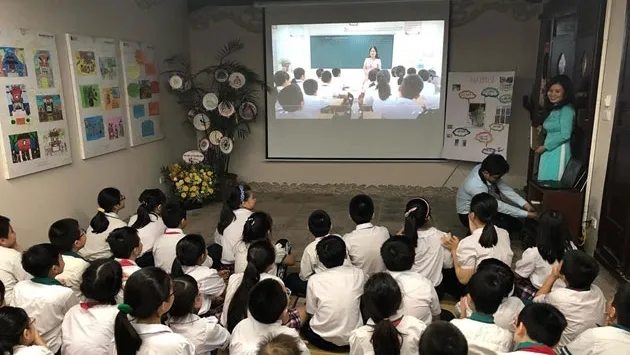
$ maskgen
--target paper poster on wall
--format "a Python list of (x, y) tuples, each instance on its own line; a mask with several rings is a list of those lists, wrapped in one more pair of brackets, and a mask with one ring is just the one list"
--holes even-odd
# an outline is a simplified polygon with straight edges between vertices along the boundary
[(54, 35), (47, 33), (24, 29), (0, 29), (0, 91), (0, 128), (4, 177), (9, 179), (69, 164), (72, 162), (63, 93), (61, 86), (58, 54)]
[(120, 46), (122, 62), (122, 71), (124, 80), (123, 91), (126, 112), (128, 117), (129, 134), (131, 146), (135, 146), (155, 141), (164, 138), (159, 113), (159, 102), (160, 94), (157, 68), (155, 62), (155, 51), (153, 46), (144, 43), (127, 41), (121, 41)]
[(71, 73), (75, 107), (78, 114), (77, 122), (81, 145), (82, 158), (86, 159), (124, 149), (129, 145), (125, 127), (128, 113), (121, 107), (120, 99), (122, 80), (120, 73), (121, 66), (117, 59), (116, 49), (117, 45), (116, 40), (66, 34), (67, 49), (70, 61)]
[(480, 162), (488, 155), (497, 153), (507, 157), (507, 147), (515, 72), (452, 72), (448, 74), (447, 88), (448, 92), (446, 106), (446, 126), (444, 144), (442, 154), (443, 158), (464, 161)]

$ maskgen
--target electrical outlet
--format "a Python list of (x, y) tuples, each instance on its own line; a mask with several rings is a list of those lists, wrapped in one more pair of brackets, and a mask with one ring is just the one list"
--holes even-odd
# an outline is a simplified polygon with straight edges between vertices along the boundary
[(160, 176), (158, 180), (159, 182), (159, 184), (164, 184), (165, 182), (165, 180), (163, 176)]

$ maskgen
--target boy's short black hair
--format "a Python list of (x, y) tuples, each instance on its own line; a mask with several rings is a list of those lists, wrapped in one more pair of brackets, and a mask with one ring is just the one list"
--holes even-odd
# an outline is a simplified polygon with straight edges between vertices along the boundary
[(499, 260), (494, 258), (490, 258), (482, 261), (477, 268), (477, 271), (482, 270), (488, 270), (499, 274), (502, 287), (504, 291), (504, 297), (508, 297), (512, 292), (514, 288), (515, 276), (513, 270), (506, 264)]
[(616, 312), (617, 324), (626, 328), (630, 328), (630, 283), (624, 283), (619, 285), (619, 286), (613, 300), (612, 305), (615, 309)]
[(518, 316), (517, 324), (523, 324), (529, 337), (536, 342), (541, 343), (550, 347), (555, 347), (558, 343), (567, 325), (566, 317), (553, 305), (541, 303), (532, 303), (525, 307)]
[(562, 265), (560, 272), (566, 279), (568, 287), (580, 290), (586, 290), (590, 289), (592, 284), (598, 275), (599, 271), (599, 266), (595, 259), (584, 252), (580, 250), (570, 250), (565, 253)]
[(463, 334), (457, 327), (450, 323), (445, 321), (434, 321), (426, 328), (421, 337), (419, 343), (419, 355), (468, 355), (468, 346), (466, 338)]
[(345, 243), (341, 237), (337, 235), (330, 235), (325, 237), (318, 242), (316, 246), (316, 250), (319, 261), (328, 269), (343, 265), (345, 259), (347, 254), (347, 251)]
[(267, 337), (259, 343), (258, 351), (257, 351), (256, 355), (300, 355), (301, 353), (297, 337), (286, 334), (279, 333), (281, 334), (273, 335)]
[(423, 69), (419, 71), (418, 74), (421, 78), (422, 80), (426, 82), (427, 81), (430, 79), (430, 74), (428, 70)]
[(295, 112), (301, 109), (304, 99), (303, 94), (300, 88), (297, 84), (291, 84), (278, 93), (278, 101), (285, 111), (290, 112)]
[(271, 279), (266, 279), (257, 283), (252, 289), (249, 296), (248, 307), (251, 316), (257, 321), (264, 324), (272, 324), (279, 320), (287, 306), (288, 302), (285, 292), (278, 281)]
[(48, 243), (41, 244), (38, 244), (31, 247), (24, 252), (22, 256), (22, 265), (24, 270), (35, 277), (49, 277), (49, 274), (52, 267), (59, 264), (60, 254), (59, 248), (52, 244)]
[(402, 97), (409, 99), (414, 99), (418, 97), (422, 91), (424, 86), (422, 79), (416, 74), (412, 74), (404, 77), (401, 84), (400, 89), (400, 93)]
[(417, 74), (418, 73), (416, 68), (412, 67), (411, 67), (407, 69), (407, 74), (409, 75), (413, 74)]
[(282, 86), (288, 81), (290, 80), (290, 77), (288, 73), (282, 70), (281, 70), (274, 73), (274, 83), (277, 87)]
[(294, 69), (293, 73), (296, 80), (299, 79), (305, 75), (305, 70), (303, 68), (299, 67), (295, 69)]
[(332, 75), (330, 71), (325, 70), (322, 74), (321, 79), (324, 83), (330, 83), (332, 79)]
[(479, 270), (474, 273), (467, 285), (467, 290), (474, 304), (475, 311), (481, 313), (491, 315), (495, 313), (501, 304), (504, 297), (504, 286), (501, 280), (501, 274), (490, 270)]
[(4, 239), (8, 238), (11, 229), (10, 220), (9, 218), (4, 216), (0, 216), (0, 239)]
[(373, 201), (371, 197), (367, 195), (362, 194), (354, 196), (350, 201), (349, 206), (349, 213), (352, 219), (355, 224), (363, 224), (368, 223), (371, 221), (374, 214), (374, 205)]
[(498, 175), (502, 176), (508, 173), (510, 168), (509, 164), (502, 155), (498, 154), (489, 154), (483, 161), (480, 168), (480, 172), (488, 172), (492, 176)]
[(393, 236), (384, 242), (380, 250), (380, 254), (387, 269), (390, 271), (398, 272), (410, 270), (414, 264), (415, 258), (415, 251), (405, 237), (401, 236)]
[(320, 68), (316, 70), (316, 76), (321, 79), (322, 75), (324, 71), (324, 69)]
[(316, 94), (318, 90), (318, 84), (316, 80), (312, 79), (306, 79), (303, 84), (304, 94), (311, 96), (317, 95)]
[(131, 227), (122, 227), (113, 230), (106, 239), (115, 258), (124, 259), (128, 259), (131, 255), (134, 249), (140, 245), (140, 239), (137, 230)]
[(337, 68), (333, 68), (332, 71), (332, 75), (335, 77), (339, 77), (341, 72), (341, 69)]
[(329, 234), (331, 229), (331, 219), (327, 212), (322, 210), (315, 210), (310, 214), (308, 221), (308, 226), (309, 230), (312, 234), (316, 238), (325, 236)]
[(379, 71), (379, 69), (373, 69), (368, 72), (368, 80), (372, 82), (375, 82), (377, 79), (377, 75)]
[(58, 247), (61, 252), (71, 252), (73, 249), (75, 241), (80, 240), (82, 233), (77, 220), (70, 218), (65, 219), (62, 219), (55, 222), (51, 225), (48, 232), (48, 236), (50, 243)]
[(187, 214), (185, 208), (179, 203), (167, 203), (162, 210), (162, 218), (164, 223), (167, 228), (179, 228), (181, 221), (187, 218)]

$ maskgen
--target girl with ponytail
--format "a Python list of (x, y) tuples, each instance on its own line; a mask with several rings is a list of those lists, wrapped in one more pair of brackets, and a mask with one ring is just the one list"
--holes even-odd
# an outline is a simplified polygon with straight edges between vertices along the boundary
[(250, 187), (246, 185), (241, 184), (232, 187), (227, 191), (227, 195), (224, 201), (215, 233), (215, 243), (222, 247), (221, 263), (224, 269), (233, 270), (234, 266), (234, 247), (242, 237), (243, 229), (245, 222), (252, 213), (256, 203), (256, 199)]
[(443, 245), (450, 250), (454, 261), (455, 272), (459, 281), (463, 284), (467, 284), (479, 265), (483, 260), (492, 258), (497, 259), (508, 265), (512, 264), (513, 253), (508, 232), (501, 228), (497, 227), (493, 224), (493, 220), (498, 212), (498, 202), (493, 196), (487, 193), (480, 193), (472, 198), (471, 203), (470, 212), (468, 216), (469, 222), (469, 229), (473, 232), (470, 236), (461, 240), (449, 234), (443, 238)]
[(96, 215), (90, 220), (90, 226), (87, 231), (87, 240), (85, 245), (78, 253), (89, 262), (101, 258), (112, 258), (112, 253), (106, 240), (110, 233), (115, 229), (128, 226), (120, 217), (116, 214), (125, 207), (125, 196), (116, 188), (109, 187), (100, 191), (97, 198), (98, 206)]
[(46, 344), (41, 337), (34, 324), (35, 318), (29, 318), (26, 312), (21, 308), (9, 307), (7, 306), (0, 308), (0, 354), (7, 355), (26, 355), (30, 354), (49, 355), (54, 355), (46, 346)]
[(371, 276), (365, 284), (362, 300), (366, 314), (369, 318), (367, 324), (353, 331), (350, 336), (350, 355), (357, 355), (368, 354), (383, 355), (417, 354), (420, 337), (426, 326), (423, 322), (412, 316), (403, 315), (399, 310), (402, 302), (401, 290), (395, 279), (389, 273), (378, 273)]
[(166, 228), (161, 216), (163, 206), (166, 202), (166, 195), (159, 189), (146, 189), (140, 195), (138, 199), (140, 204), (135, 215), (131, 216), (128, 225), (138, 230), (138, 234), (143, 246), (142, 254), (136, 259), (136, 263), (142, 267), (154, 266), (153, 252), (152, 251), (156, 238), (162, 235)]

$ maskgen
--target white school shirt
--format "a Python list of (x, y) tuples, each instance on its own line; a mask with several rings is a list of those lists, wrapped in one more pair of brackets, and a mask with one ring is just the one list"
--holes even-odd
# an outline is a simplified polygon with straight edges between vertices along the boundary
[(453, 261), (451, 253), (441, 245), (441, 238), (446, 234), (434, 227), (424, 230), (417, 230), (417, 246), (415, 249), (415, 260), (411, 270), (418, 273), (427, 278), (432, 282), (433, 286), (437, 287), (441, 282), (443, 278), (442, 270), (445, 269), (453, 268)]
[(559, 351), (560, 355), (627, 355), (630, 347), (630, 330), (621, 328), (617, 326), (607, 326), (605, 327), (592, 328), (583, 332), (573, 341)]
[(457, 258), (460, 265), (463, 268), (476, 270), (480, 263), (484, 260), (494, 258), (503, 262), (508, 266), (512, 265), (513, 252), (511, 248), (511, 244), (509, 234), (506, 230), (495, 226), (495, 229), (498, 236), (498, 240), (496, 245), (490, 248), (484, 248), (478, 243), (484, 228), (479, 228), (473, 231), (471, 235), (461, 240), (457, 248)]
[[(221, 324), (227, 327), (228, 312), (232, 298), (241, 284), (244, 274), (242, 273), (235, 273), (237, 274), (232, 274), (229, 278), (224, 300), (223, 311), (221, 315)], [(260, 281), (267, 279), (273, 279), (280, 283), (283, 287), (285, 283), (279, 278), (275, 275), (268, 273), (260, 273)]]
[(350, 333), (361, 326), (363, 322), (359, 306), (366, 277), (363, 271), (353, 266), (344, 266), (329, 269), (311, 276), (307, 285), (306, 304), (306, 312), (313, 315), (310, 321), (311, 329), (323, 339), (338, 346), (345, 346), (349, 344)]
[[(493, 315), (494, 323), (504, 329), (514, 332), (516, 328), (518, 315), (524, 309), (525, 305), (519, 298), (511, 296), (503, 299), (502, 302), (497, 310)], [(467, 317), (472, 317), (473, 311), (466, 301), (466, 309)], [(461, 302), (457, 302), (456, 309), (459, 307)]]
[[(13, 303), (11, 305), (15, 307), (23, 308), (29, 316), (36, 319), (35, 325), (50, 350), (55, 353), (61, 348), (62, 340), (62, 323), (64, 316), (71, 308), (79, 303), (79, 301), (70, 288), (54, 284), (43, 284), (35, 282), (31, 280), (19, 281), (15, 286)], [(44, 282), (55, 282), (57, 280), (46, 278)]]
[(13, 348), (13, 355), (54, 355), (49, 349), (43, 346), (38, 346), (34, 345), (32, 346), (26, 346), (18, 345)]
[(199, 292), (202, 296), (202, 304), (198, 313), (202, 315), (210, 311), (212, 300), (222, 294), (225, 289), (225, 283), (222, 278), (215, 269), (213, 269), (205, 265), (198, 265), (194, 266), (181, 266), (184, 273), (193, 277), (197, 281)]
[(373, 97), (372, 108), (374, 112), (380, 113), (384, 117), (394, 108), (396, 104), (397, 98), (394, 94), (390, 95), (386, 100), (381, 100), (379, 96), (378, 90), (377, 89)]
[[(302, 255), (300, 262), (300, 270), (299, 275), (302, 280), (306, 281), (313, 275), (320, 272), (327, 270), (327, 269), (319, 260), (317, 254), (316, 247), (319, 241), (326, 236), (318, 237), (313, 241), (306, 246)], [(346, 256), (344, 263), (345, 266), (351, 265), (350, 258)]]
[(322, 83), (318, 88), (318, 96), (325, 100), (329, 101), (333, 99), (338, 93), (335, 87), (330, 83)]
[(439, 316), (441, 312), (440, 302), (435, 289), (430, 280), (419, 274), (412, 271), (395, 272), (391, 271), (387, 271), (397, 282), (401, 290), (402, 296), (402, 301), (401, 308), (404, 314), (413, 316), (428, 325), (432, 323), (433, 317)]
[[(153, 249), (155, 241), (158, 237), (164, 234), (166, 227), (161, 217), (153, 213), (149, 214), (150, 220), (148, 224), (141, 228), (137, 229), (140, 240), (143, 246), (141, 254), (138, 256), (141, 256), (148, 252), (151, 252)], [(131, 227), (136, 221), (138, 217), (137, 214), (131, 217), (128, 224)]]
[(77, 254), (73, 256), (73, 253), (63, 253), (62, 256), (65, 265), (62, 273), (56, 276), (57, 280), (63, 283), (66, 287), (70, 287), (78, 299), (82, 299), (83, 297), (80, 288), (83, 274), (89, 265), (90, 264)]
[(123, 259), (115, 258), (115, 262), (116, 260), (120, 265), (122, 269), (123, 273), (127, 278), (133, 274), (135, 272), (141, 269), (142, 268), (138, 266), (134, 260), (128, 259)]
[[(389, 318), (391, 319), (401, 319), (396, 328), (402, 335), (402, 341), (400, 354), (418, 354), (419, 341), (422, 334), (427, 326), (421, 321), (410, 315), (403, 315), (403, 311)], [(369, 319), (367, 324), (353, 331), (350, 337), (350, 350), (349, 355), (374, 355), (374, 349), (371, 340), (374, 329), (374, 323), (372, 319)]]
[[(195, 355), (195, 346), (183, 336), (174, 332), (167, 326), (160, 324), (139, 324), (132, 321), (132, 325), (142, 340), (142, 343), (136, 355), (159, 355), (163, 354), (174, 355)], [(116, 348), (114, 344), (112, 353), (117, 354)]]
[(119, 312), (116, 305), (100, 304), (88, 300), (71, 308), (65, 316), (63, 320), (62, 329), (62, 353), (65, 355), (108, 355), (112, 352), (114, 333), (114, 325), (116, 316)]
[(112, 212), (105, 213), (109, 224), (106, 230), (100, 233), (95, 233), (90, 225), (86, 233), (87, 237), (86, 244), (78, 253), (88, 261), (105, 258), (112, 258), (112, 253), (106, 240), (110, 233), (117, 228), (126, 227), (127, 225), (116, 213)]
[(300, 337), (296, 330), (282, 325), (280, 319), (272, 324), (264, 324), (257, 321), (252, 317), (248, 315), (248, 317), (240, 322), (233, 330), (229, 350), (229, 355), (256, 355), (258, 352), (259, 345), (262, 340), (281, 334), (289, 335), (295, 338), (299, 347), (301, 355), (310, 355), (310, 351)]
[(538, 296), (534, 298), (534, 302), (546, 303), (554, 306), (563, 313), (567, 321), (567, 325), (559, 343), (558, 348), (564, 346), (576, 339), (578, 335), (587, 330), (605, 324), (606, 300), (600, 288), (592, 284), (590, 290), (584, 291), (578, 291), (567, 288), (560, 288), (553, 290), (547, 294)]
[(360, 269), (368, 276), (376, 273), (385, 271), (386, 268), (380, 253), (381, 247), (385, 241), (389, 239), (390, 234), (387, 228), (380, 226), (374, 226), (372, 223), (358, 224), (355, 230), (343, 236), (351, 263), (356, 267)]
[(215, 317), (202, 318), (195, 314), (189, 314), (183, 317), (173, 318), (168, 319), (167, 324), (174, 332), (183, 336), (195, 347), (195, 355), (202, 355), (208, 354), (217, 349), (224, 349), (230, 344), (230, 333), (220, 325), (218, 319)]
[(318, 96), (308, 95), (304, 94), (304, 105), (302, 111), (306, 112), (314, 118), (317, 118), (321, 112), (321, 109), (329, 106), (329, 102), (325, 99)]
[(13, 299), (13, 290), (15, 285), (20, 281), (31, 279), (33, 277), (24, 270), (21, 263), (22, 255), (19, 251), (10, 248), (0, 247), (0, 281), (5, 285), (5, 304), (11, 304)]
[[(153, 254), (155, 262), (155, 266), (160, 268), (170, 274), (172, 269), (172, 265), (176, 258), (176, 246), (179, 241), (186, 236), (182, 229), (174, 228), (167, 228), (162, 236), (157, 238), (154, 247)], [(203, 265), (210, 267), (212, 267), (213, 263), (212, 257), (208, 256)]]
[[(236, 218), (225, 229), (223, 233), (220, 237), (221, 244), (223, 248), (222, 251), (221, 263), (227, 265), (234, 264), (235, 260), (233, 252), (235, 246), (242, 238), (244, 224), (253, 212), (250, 210), (244, 208), (240, 208), (233, 211)], [(215, 240), (217, 239), (215, 235)]]
[[(245, 243), (241, 240), (235, 245), (234, 250), (234, 273), (243, 273), (248, 265), (247, 258), (248, 249), (250, 244)], [(280, 244), (274, 244), (275, 254), (275, 259), (274, 264), (268, 273), (273, 275), (277, 275), (277, 267), (276, 265), (281, 263), (287, 256), (285, 248)]]
[(500, 327), (489, 320), (486, 320), (487, 316), (481, 315), (484, 321), (475, 320), (478, 314), (475, 313), (472, 318), (460, 319), (455, 319), (450, 322), (455, 325), (464, 335), (468, 343), (468, 355), (492, 355), (498, 353), (507, 352), (511, 350), (513, 341), (513, 335), (510, 331)]
[[(537, 247), (532, 247), (527, 249), (523, 252), (522, 257), (518, 262), (517, 260), (514, 270), (515, 274), (516, 274), (523, 278), (528, 278), (532, 284), (536, 289), (540, 289), (549, 275), (551, 274), (553, 267), (558, 263), (557, 261), (550, 265), (540, 254)], [(566, 284), (562, 280), (558, 279), (553, 285), (553, 289), (558, 288), (566, 287)], [(572, 249), (576, 249), (572, 242)]]

